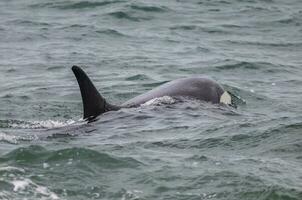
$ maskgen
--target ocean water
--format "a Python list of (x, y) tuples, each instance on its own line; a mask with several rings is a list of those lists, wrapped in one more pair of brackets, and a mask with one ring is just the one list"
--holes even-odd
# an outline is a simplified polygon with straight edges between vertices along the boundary
[[(179, 0), (159, 1), (143, 0), (139, 1), (111, 0), (0, 0), (0, 199), (93, 199), (144, 200), (155, 199), (170, 200), (302, 200), (302, 24), (302, 0)], [(196, 74), (202, 74), (212, 78), (247, 102), (236, 109), (197, 101), (178, 103), (171, 101), (155, 100), (140, 107), (105, 113), (97, 121), (88, 124), (82, 120), (82, 104), (79, 88), (71, 70), (72, 65), (82, 66), (101, 93), (112, 103), (118, 104), (147, 91), (167, 81)]]

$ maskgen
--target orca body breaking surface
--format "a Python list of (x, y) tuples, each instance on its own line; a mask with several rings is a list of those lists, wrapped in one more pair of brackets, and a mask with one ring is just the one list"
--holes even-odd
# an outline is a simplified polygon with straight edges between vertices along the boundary
[(135, 97), (118, 106), (110, 104), (102, 97), (86, 74), (81, 68), (77, 66), (73, 66), (72, 69), (77, 79), (80, 89), (83, 103), (84, 113), (83, 118), (88, 119), (93, 118), (104, 113), (108, 111), (117, 110), (121, 108), (130, 107), (135, 107), (145, 103), (153, 99), (166, 96), (173, 97), (184, 97), (210, 102), (214, 104), (223, 103), (231, 105), (231, 96), (216, 82), (210, 79), (203, 77), (196, 76), (187, 78), (183, 78), (168, 82), (151, 90), (148, 92)]
[(205, 101), (210, 102), (215, 104), (220, 102), (220, 97), (224, 92), (222, 87), (212, 80), (204, 77), (199, 77), (195, 77), (183, 78), (174, 80), (166, 83), (155, 88), (151, 90), (146, 93), (142, 94), (131, 99), (122, 104), (122, 106), (137, 106), (145, 103), (153, 99), (165, 96), (174, 97), (187, 97), (191, 98)]

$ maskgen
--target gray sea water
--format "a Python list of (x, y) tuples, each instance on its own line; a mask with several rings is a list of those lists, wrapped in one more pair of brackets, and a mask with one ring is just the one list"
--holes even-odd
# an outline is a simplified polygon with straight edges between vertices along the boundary
[[(179, 0), (159, 1), (143, 0), (139, 1), (113, 0), (0, 0), (0, 199), (92, 199), (145, 200), (149, 199), (178, 200), (302, 200), (302, 195), (302, 49), (302, 0)], [(101, 93), (112, 103), (118, 104), (147, 91), (167, 81), (198, 74), (202, 74), (212, 78), (247, 102), (236, 109), (204, 102), (194, 101), (172, 104), (155, 104), (103, 114), (97, 121), (88, 124), (82, 121), (82, 103), (78, 85), (70, 69), (72, 65), (80, 65), (87, 72)]]

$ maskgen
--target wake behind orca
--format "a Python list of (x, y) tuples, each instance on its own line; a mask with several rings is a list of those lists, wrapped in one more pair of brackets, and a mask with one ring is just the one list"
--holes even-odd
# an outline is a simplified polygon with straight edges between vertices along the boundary
[(133, 98), (118, 106), (108, 103), (103, 96), (102, 97), (95, 87), (92, 82), (86, 74), (81, 68), (77, 66), (73, 66), (72, 69), (77, 80), (80, 88), (83, 103), (83, 107), (84, 111), (83, 119), (91, 119), (96, 117), (106, 112), (111, 111), (118, 110), (122, 108), (136, 107), (141, 105), (155, 98), (167, 96), (176, 98), (179, 97), (184, 97), (210, 102), (214, 104), (223, 103), (223, 104), (232, 105), (232, 98), (229, 92), (225, 91), (221, 85), (210, 79), (204, 77), (196, 76), (187, 78), (183, 78), (171, 81)]

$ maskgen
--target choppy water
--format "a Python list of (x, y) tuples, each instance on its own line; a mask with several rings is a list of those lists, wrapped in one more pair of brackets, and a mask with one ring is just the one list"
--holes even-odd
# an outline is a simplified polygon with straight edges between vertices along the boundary
[[(285, 1), (279, 0), (236, 0), (146, 1), (38, 0), (1, 0), (0, 8), (0, 199), (165, 199), (182, 200), (208, 199), (219, 200), (302, 200), (302, 195), (302, 67), (302, 2), (298, 0)], [(83, 66), (101, 92), (110, 102), (119, 103), (144, 92), (166, 81), (195, 74), (203, 74), (211, 77), (246, 100), (247, 104), (234, 109), (196, 101), (158, 106), (154, 104), (107, 113), (91, 124), (81, 121), (82, 107), (79, 89), (70, 67), (75, 64)]]

